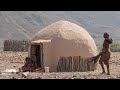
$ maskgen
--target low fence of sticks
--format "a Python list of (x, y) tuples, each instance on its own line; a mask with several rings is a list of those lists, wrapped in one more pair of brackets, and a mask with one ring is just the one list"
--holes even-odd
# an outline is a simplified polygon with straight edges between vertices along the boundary
[(90, 63), (91, 58), (83, 58), (79, 56), (72, 56), (74, 57), (71, 56), (69, 57), (60, 57), (59, 62), (58, 60), (57, 71), (60, 72), (81, 72), (92, 71), (96, 70), (96, 68), (97, 64), (91, 63), (93, 62)]
[(27, 52), (28, 51), (28, 47), (30, 42), (29, 40), (4, 40), (4, 51), (14, 51)]

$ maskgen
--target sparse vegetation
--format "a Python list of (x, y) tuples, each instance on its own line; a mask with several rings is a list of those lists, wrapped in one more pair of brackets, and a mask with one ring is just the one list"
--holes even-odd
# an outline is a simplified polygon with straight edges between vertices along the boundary
[[(110, 46), (110, 50), (113, 52), (120, 52), (120, 42), (114, 41), (116, 42), (113, 42)], [(99, 51), (100, 50), (101, 52), (102, 48), (102, 45), (98, 44), (96, 44)]]
[(120, 42), (113, 42), (110, 46), (111, 51), (114, 52), (120, 52)]

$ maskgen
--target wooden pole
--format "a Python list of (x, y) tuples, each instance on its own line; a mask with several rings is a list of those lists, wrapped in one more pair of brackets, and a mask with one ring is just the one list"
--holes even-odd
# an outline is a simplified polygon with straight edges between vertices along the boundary
[(81, 72), (90, 71), (94, 71), (95, 70), (97, 65), (93, 63), (89, 63), (89, 62), (91, 58), (82, 58), (79, 56), (70, 57), (72, 56), (68, 57), (60, 57), (59, 62), (58, 60), (57, 71), (60, 72), (74, 72), (78, 71)]

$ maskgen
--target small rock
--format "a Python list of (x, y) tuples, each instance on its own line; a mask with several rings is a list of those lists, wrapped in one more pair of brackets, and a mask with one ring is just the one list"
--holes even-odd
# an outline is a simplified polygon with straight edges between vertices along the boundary
[(23, 74), (22, 72), (22, 77), (26, 78), (29, 73), (30, 72), (24, 72)]

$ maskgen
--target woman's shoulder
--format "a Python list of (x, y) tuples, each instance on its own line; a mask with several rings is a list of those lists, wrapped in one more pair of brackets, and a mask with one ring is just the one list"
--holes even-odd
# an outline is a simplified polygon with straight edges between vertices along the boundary
[(112, 38), (110, 39), (105, 39), (106, 42), (110, 44), (113, 42)]

